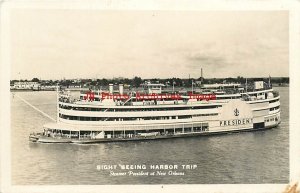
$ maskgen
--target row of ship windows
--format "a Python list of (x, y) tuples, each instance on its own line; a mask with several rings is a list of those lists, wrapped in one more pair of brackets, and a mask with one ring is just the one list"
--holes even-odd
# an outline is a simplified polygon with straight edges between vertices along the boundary
[[(135, 125), (129, 124), (131, 125), (115, 126), (109, 126), (103, 127), (107, 130), (126, 130), (126, 132), (129, 130), (138, 130), (142, 132), (144, 130), (146, 132), (148, 132), (148, 130), (154, 131), (158, 129), (178, 129), (182, 130), (184, 128), (202, 128), (207, 127), (210, 125), (206, 122), (198, 122), (194, 123), (188, 123), (170, 124), (159, 124), (149, 125), (151, 124), (143, 125)], [(141, 130), (139, 129), (143, 128), (143, 130)]]
[(133, 109), (126, 108), (122, 109), (114, 108), (98, 108), (92, 107), (94, 108), (88, 107), (75, 107), (64, 105), (60, 105), (58, 106), (62, 109), (72, 110), (83, 111), (93, 111), (112, 112), (127, 112), (146, 111), (165, 111), (182, 110), (201, 109), (213, 109), (219, 107), (221, 107), (221, 105), (202, 106), (186, 107), (179, 107), (161, 108), (131, 108)]
[[(135, 130), (132, 126), (130, 130), (117, 130), (115, 131), (112, 127), (112, 131), (105, 131), (104, 139), (105, 138), (128, 138), (144, 136), (143, 134), (148, 134), (151, 129), (151, 133), (155, 133), (155, 136), (160, 135), (172, 135), (176, 133), (183, 133), (198, 132), (209, 131), (209, 127), (208, 124), (202, 123), (204, 124), (198, 124), (194, 126), (194, 125), (187, 127), (182, 127), (182, 125), (179, 129), (178, 126), (172, 125), (167, 125), (162, 128), (152, 129), (151, 126), (138, 126), (137, 128), (143, 127), (146, 129), (144, 130)], [(75, 134), (68, 131), (62, 130), (58, 130), (54, 129), (52, 134), (48, 134), (46, 135), (53, 136), (65, 136), (78, 137), (79, 133), (77, 130)], [(99, 132), (87, 131), (80, 131), (80, 136), (81, 138), (85, 138), (93, 136), (94, 133), (99, 134)]]
[[(215, 98), (218, 100), (229, 99), (236, 99), (240, 98), (240, 96), (236, 96), (226, 97), (219, 96)], [(255, 96), (258, 95), (256, 96), (263, 95), (265, 94), (263, 93), (259, 93), (257, 94), (249, 94), (249, 96)], [(101, 101), (100, 98), (96, 97), (93, 99), (96, 101)], [(81, 95), (80, 99), (83, 100), (83, 98)], [(273, 101), (272, 102), (275, 102), (279, 100), (280, 99)], [(271, 103), (271, 100), (270, 102)]]
[[(181, 110), (200, 109), (212, 109), (217, 108), (222, 106), (220, 105), (203, 106), (185, 107), (179, 107), (161, 108), (132, 108), (134, 109), (127, 108), (121, 109), (123, 108), (106, 108), (88, 107), (74, 107), (60, 104), (59, 107), (63, 109), (71, 110), (84, 111), (93, 111), (112, 112), (126, 112), (145, 111), (164, 111)], [(270, 103), (273, 103), (279, 101), (279, 99), (274, 100), (268, 102)], [(228, 97), (226, 97), (222, 99), (226, 99)], [(279, 108), (278, 106), (277, 110)]]
[[(221, 97), (216, 97), (217, 100), (230, 99), (236, 99), (240, 98), (240, 96), (236, 96), (226, 97), (219, 96)], [(101, 101), (100, 98), (96, 97), (95, 96), (94, 101)], [(80, 99), (83, 100), (83, 98), (81, 95)], [(166, 101), (168, 101), (167, 99)]]
[[(158, 136), (159, 135), (168, 135), (168, 134), (172, 135), (176, 133), (181, 133), (198, 132), (209, 131), (209, 129), (208, 124), (207, 126), (195, 127), (179, 128), (175, 128), (161, 129), (151, 130), (151, 132), (156, 132)], [(141, 135), (145, 133), (148, 133), (148, 131), (144, 130), (139, 131), (133, 130), (126, 130), (125, 132), (123, 131), (105, 131), (105, 135), (109, 135), (114, 137), (112, 138), (121, 137), (133, 137)], [(86, 133), (88, 136), (88, 132), (83, 132)]]
[(275, 99), (277, 100), (273, 100), (269, 101), (269, 103), (273, 103), (279, 101), (279, 99)]
[(276, 106), (278, 107), (270, 108), (270, 111), (278, 110), (280, 107), (281, 106)]
[[(70, 120), (89, 121), (128, 121), (147, 120), (159, 120), (178, 119), (188, 119), (192, 118), (192, 116), (188, 115), (177, 116), (173, 116), (155, 117), (142, 117), (144, 118), (138, 117), (128, 117), (124, 118), (108, 117), (86, 117), (76, 116), (72, 116), (61, 114), (59, 116), (64, 119)], [(216, 113), (213, 113), (209, 114), (204, 114), (194, 115), (193, 117), (206, 116), (214, 116), (219, 115)]]
[(239, 96), (233, 96), (231, 97), (216, 97), (217, 100), (232, 99), (238, 99), (241, 97)]
[(271, 118), (267, 118), (266, 121), (267, 122), (277, 121), (276, 122), (278, 121), (278, 117), (273, 118), (275, 117)]
[[(239, 96), (237, 96), (225, 97), (220, 96), (215, 98), (218, 100), (229, 99), (237, 99), (241, 97)], [(100, 98), (96, 97), (95, 97), (94, 101), (101, 101)], [(269, 102), (272, 103), (277, 101), (280, 99), (277, 99), (275, 100)], [(256, 96), (256, 94), (248, 94), (251, 96)], [(264, 93), (258, 93), (258, 95), (264, 95)], [(83, 100), (83, 98), (81, 95), (80, 99)]]

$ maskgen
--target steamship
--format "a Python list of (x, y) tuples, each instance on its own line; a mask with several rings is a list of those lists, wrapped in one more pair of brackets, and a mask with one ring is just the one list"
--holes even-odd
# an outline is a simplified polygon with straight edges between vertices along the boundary
[(84, 93), (82, 92), (76, 100), (70, 93), (61, 91), (57, 95), (57, 122), (53, 123), (48, 123), (43, 126), (43, 132), (30, 134), (29, 140), (33, 142), (50, 143), (80, 143), (78, 144), (121, 141), (150, 140), (196, 136), (245, 131), (260, 130), (276, 127), (280, 124), (280, 98), (279, 93), (273, 90), (271, 85), (262, 81), (257, 81), (250, 84), (240, 84), (232, 83), (212, 84), (202, 85), (200, 91), (194, 92), (164, 92), (164, 84), (150, 83), (144, 84), (144, 90), (140, 91), (136, 91), (124, 92), (124, 86), (120, 83), (118, 91), (114, 91), (114, 85), (110, 84), (108, 91), (94, 91), (90, 90)]

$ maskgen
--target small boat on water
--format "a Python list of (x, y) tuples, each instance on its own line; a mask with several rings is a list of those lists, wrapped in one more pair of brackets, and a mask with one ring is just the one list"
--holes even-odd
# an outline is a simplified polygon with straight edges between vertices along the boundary
[(57, 123), (48, 123), (43, 126), (44, 131), (41, 133), (30, 134), (29, 139), (32, 142), (47, 143), (71, 143), (82, 144), (91, 143), (114, 142), (163, 139), (207, 135), (234, 132), (258, 130), (266, 129), (275, 127), (280, 124), (280, 97), (278, 92), (273, 91), (272, 86), (262, 81), (257, 81), (252, 84), (224, 84), (202, 85), (200, 92), (183, 92), (179, 93), (171, 92), (163, 92), (164, 84), (156, 84), (148, 83), (144, 85), (145, 91), (124, 93), (123, 85), (120, 83), (118, 93), (114, 92), (114, 87), (111, 83), (108, 91), (91, 91), (82, 92), (79, 99), (75, 99), (68, 93), (61, 91), (57, 93)]

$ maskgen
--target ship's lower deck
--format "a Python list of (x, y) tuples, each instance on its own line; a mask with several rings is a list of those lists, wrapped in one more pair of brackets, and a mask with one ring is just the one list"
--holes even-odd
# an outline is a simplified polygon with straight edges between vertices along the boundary
[[(187, 123), (168, 125), (164, 125), (153, 127), (145, 127), (127, 126), (120, 129), (112, 129), (106, 128), (105, 130), (101, 129), (86, 129), (73, 127), (69, 125), (59, 124), (55, 127), (54, 123), (52, 128), (45, 128), (43, 133), (33, 134), (29, 135), (29, 140), (33, 142), (48, 143), (76, 143), (80, 144), (108, 142), (129, 141), (151, 140), (160, 139), (179, 138), (186, 137), (203, 136), (236, 132), (252, 131), (268, 129), (278, 126), (280, 123), (280, 112), (279, 112), (271, 117), (275, 116), (279, 119), (265, 117), (263, 122), (253, 122), (245, 124), (214, 127), (213, 126), (216, 121), (203, 123), (204, 122)], [(225, 123), (219, 121), (220, 125)]]
[(165, 139), (180, 138), (190, 137), (207, 136), (225, 134), (243, 132), (255, 131), (259, 131), (273, 128), (277, 126), (279, 124), (271, 126), (262, 128), (246, 128), (233, 130), (213, 131), (196, 132), (180, 133), (157, 134), (157, 135), (151, 133), (150, 132), (148, 136), (140, 136), (138, 135), (129, 137), (127, 136), (122, 136), (106, 138), (97, 138), (99, 139), (83, 136), (80, 137), (82, 138), (77, 137), (73, 137), (65, 136), (60, 137), (46, 136), (41, 133), (35, 134), (31, 134), (29, 138), (31, 142), (46, 143), (63, 143), (86, 144), (100, 143), (111, 142), (119, 142), (132, 141), (155, 140)]

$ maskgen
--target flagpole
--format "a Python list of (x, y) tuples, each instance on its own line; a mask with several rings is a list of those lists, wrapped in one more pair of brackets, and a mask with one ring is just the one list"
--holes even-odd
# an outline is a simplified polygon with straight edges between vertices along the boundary
[(173, 94), (174, 92), (174, 80), (173, 82)]
[(192, 95), (193, 93), (193, 79), (192, 81)]

